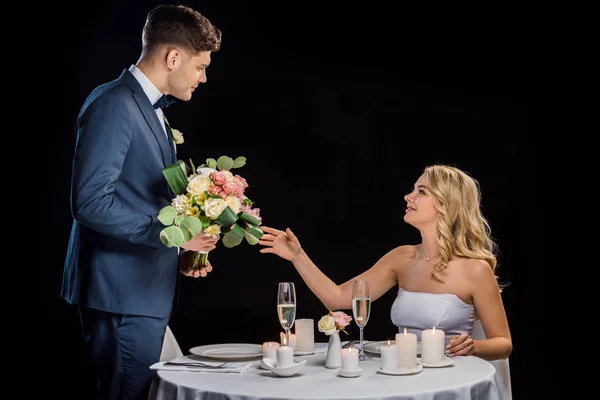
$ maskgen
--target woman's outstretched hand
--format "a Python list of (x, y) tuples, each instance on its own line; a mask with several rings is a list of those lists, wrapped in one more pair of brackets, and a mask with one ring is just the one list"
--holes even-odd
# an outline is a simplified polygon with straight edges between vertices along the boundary
[(302, 249), (300, 244), (297, 238), (288, 227), (285, 232), (262, 225), (261, 228), (265, 233), (261, 238), (258, 243), (266, 247), (260, 250), (261, 253), (273, 253), (287, 260), (291, 261), (299, 254)]

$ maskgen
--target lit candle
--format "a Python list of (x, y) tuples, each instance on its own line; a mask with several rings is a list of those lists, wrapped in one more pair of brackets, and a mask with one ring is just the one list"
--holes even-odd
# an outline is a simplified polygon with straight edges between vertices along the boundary
[[(292, 347), (295, 351), (297, 342), (296, 335), (294, 334), (290, 334), (289, 341), (289, 346)], [(285, 336), (286, 336), (284, 332), (281, 332), (280, 335), (280, 340), (282, 344), (283, 344)]]
[(445, 357), (445, 335), (443, 330), (437, 329), (436, 330), (434, 325), (433, 329), (423, 330), (421, 336), (421, 359), (423, 363), (430, 364), (435, 364), (444, 361)]
[(393, 371), (399, 368), (399, 362), (397, 345), (392, 345), (389, 339), (387, 345), (380, 347), (380, 352), (383, 365), (382, 366), (384, 370), (389, 371)]
[(300, 352), (309, 352), (314, 350), (314, 319), (296, 319), (294, 327), (295, 327), (296, 341), (296, 350)]
[(341, 370), (352, 371), (359, 369), (358, 350), (351, 347), (342, 349), (341, 354)]
[(396, 341), (396, 345), (398, 350), (399, 366), (401, 368), (413, 368), (417, 366), (417, 338), (416, 334), (412, 333), (408, 333), (405, 326), (403, 334), (397, 333), (395, 337)]
[(287, 367), (293, 365), (293, 351), (292, 347), (286, 345), (286, 341), (285, 336), (281, 345), (276, 350), (276, 363), (278, 368), (282, 368)]
[(266, 342), (262, 344), (263, 358), (269, 358), (275, 360), (276, 360), (276, 349), (281, 346), (280, 345), (279, 343), (275, 342)]

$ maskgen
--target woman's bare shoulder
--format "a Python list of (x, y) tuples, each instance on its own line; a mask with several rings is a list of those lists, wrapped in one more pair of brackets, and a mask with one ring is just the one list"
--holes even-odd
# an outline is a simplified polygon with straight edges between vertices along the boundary
[(419, 245), (401, 245), (389, 251), (388, 254), (393, 256), (395, 258), (400, 258), (406, 261), (410, 261), (415, 259), (419, 257), (420, 253), (419, 249)]
[(494, 275), (490, 265), (486, 261), (481, 259), (467, 258), (457, 258), (452, 260), (464, 271), (464, 273), (472, 279), (478, 281), (482, 279), (489, 279), (494, 277)]

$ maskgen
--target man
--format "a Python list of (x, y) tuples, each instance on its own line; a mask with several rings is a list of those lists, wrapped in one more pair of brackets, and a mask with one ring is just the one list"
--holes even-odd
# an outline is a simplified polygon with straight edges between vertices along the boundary
[[(195, 10), (184, 6), (160, 5), (148, 13), (142, 36), (142, 52), (139, 60), (116, 79), (94, 89), (84, 103), (77, 120), (77, 140), (73, 162), (71, 196), (71, 204), (74, 220), (65, 265), (61, 295), (67, 302), (78, 306), (85, 340), (98, 381), (99, 397), (103, 399), (145, 399), (154, 373), (148, 367), (159, 360), (163, 339), (172, 309), (178, 280), (178, 269), (187, 276), (205, 276), (212, 268), (209, 262), (202, 271), (188, 269), (178, 262), (178, 249), (165, 247), (160, 240), (160, 231), (165, 227), (156, 219), (160, 209), (171, 202), (171, 193), (161, 170), (176, 161), (175, 149), (170, 128), (164, 121), (163, 108), (175, 99), (188, 101), (199, 84), (207, 82), (206, 72), (211, 60), (211, 53), (220, 50), (221, 32), (209, 20)], [(181, 247), (194, 251), (211, 251), (219, 239), (201, 234)]]

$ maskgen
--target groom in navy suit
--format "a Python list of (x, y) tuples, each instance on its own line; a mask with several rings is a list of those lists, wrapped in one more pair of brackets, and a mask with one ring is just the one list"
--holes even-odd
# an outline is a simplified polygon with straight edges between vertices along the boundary
[[(205, 276), (212, 268), (210, 262), (204, 270), (192, 270), (179, 264), (179, 249), (165, 247), (158, 236), (164, 227), (156, 218), (160, 209), (171, 203), (172, 195), (161, 170), (176, 161), (175, 147), (169, 126), (164, 121), (163, 108), (175, 100), (189, 101), (199, 84), (206, 82), (206, 70), (211, 60), (211, 52), (219, 51), (222, 32), (199, 12), (184, 6), (162, 5), (148, 13), (142, 36), (142, 53), (136, 64), (123, 71), (119, 78), (95, 88), (82, 106), (77, 121), (77, 139), (72, 169), (71, 206), (74, 219), (65, 264), (61, 297), (79, 309), (84, 338), (97, 378), (99, 399), (146, 399), (154, 372), (148, 368), (159, 360), (162, 344), (174, 301), (179, 272), (189, 276)], [(201, 234), (181, 247), (194, 251), (211, 251), (219, 239)]]

